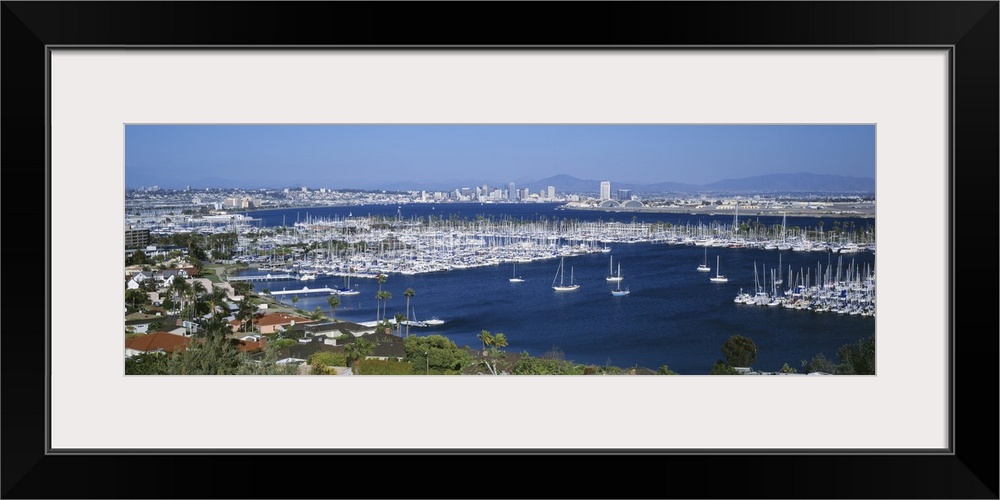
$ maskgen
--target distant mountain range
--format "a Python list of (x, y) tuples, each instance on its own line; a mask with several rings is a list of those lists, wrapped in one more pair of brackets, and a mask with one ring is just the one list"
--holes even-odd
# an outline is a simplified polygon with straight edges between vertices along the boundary
[[(740, 193), (800, 193), (807, 192), (871, 194), (875, 192), (875, 177), (855, 177), (825, 174), (801, 173), (787, 173), (756, 176), (734, 179), (728, 179), (701, 185), (670, 182), (646, 184), (611, 181), (612, 196), (620, 189), (629, 189), (634, 194), (665, 193), (709, 193), (713, 192)], [(250, 182), (216, 178), (197, 179), (185, 184), (151, 177), (125, 179), (129, 188), (157, 185), (163, 188), (182, 188), (188, 185), (194, 188), (295, 188), (306, 186), (311, 188), (391, 190), (396, 191), (422, 190), (429, 191), (449, 191), (464, 187), (473, 188), (486, 184), (492, 187), (506, 186), (510, 183), (493, 180), (432, 180), (421, 182), (389, 181), (380, 183), (340, 181), (335, 183), (318, 181), (311, 183), (303, 182), (295, 184), (268, 186), (261, 182)], [(554, 186), (557, 193), (599, 193), (601, 180), (583, 179), (563, 174), (535, 181), (515, 180), (515, 188), (528, 188), (533, 194), (545, 189), (549, 186)]]

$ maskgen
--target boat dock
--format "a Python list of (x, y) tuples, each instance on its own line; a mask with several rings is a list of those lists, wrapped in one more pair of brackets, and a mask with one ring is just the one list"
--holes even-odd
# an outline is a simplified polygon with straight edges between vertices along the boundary
[(270, 291), (269, 294), (275, 296), (297, 294), (320, 293), (328, 293), (335, 294), (339, 292), (339, 290), (332, 288), (327, 287), (319, 288), (315, 288), (311, 289), (307, 287), (303, 287), (302, 289), (296, 290), (292, 290)]
[(249, 282), (256, 281), (285, 280), (297, 279), (290, 274), (267, 274), (265, 275), (243, 276), (231, 276), (227, 278), (227, 281), (245, 281)]

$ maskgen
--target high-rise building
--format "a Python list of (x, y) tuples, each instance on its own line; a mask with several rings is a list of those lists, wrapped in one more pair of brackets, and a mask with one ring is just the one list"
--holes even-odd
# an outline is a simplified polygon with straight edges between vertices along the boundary
[(126, 227), (124, 232), (125, 240), (125, 248), (131, 249), (136, 248), (143, 248), (150, 244), (150, 229), (133, 229), (130, 227)]
[(548, 186), (547, 189), (547, 197), (550, 201), (555, 199), (555, 190), (554, 186)]
[(600, 186), (600, 200), (604, 201), (605, 200), (611, 200), (611, 188), (610, 181), (601, 181)]
[(517, 201), (518, 195), (515, 184), (516, 183), (512, 182), (510, 184), (509, 182), (508, 193), (508, 200), (511, 201)]
[(618, 201), (622, 202), (627, 201), (631, 199), (631, 191), (628, 189), (619, 189), (618, 192)]

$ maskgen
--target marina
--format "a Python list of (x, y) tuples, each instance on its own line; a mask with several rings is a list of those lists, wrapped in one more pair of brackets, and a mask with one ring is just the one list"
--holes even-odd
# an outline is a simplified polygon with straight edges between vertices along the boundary
[[(663, 214), (637, 214), (627, 222), (603, 219), (604, 213), (586, 212), (575, 214), (586, 219), (560, 217), (559, 204), (509, 205), (469, 204), (449, 207), (457, 213), (434, 215), (434, 207), (406, 207), (415, 213), (403, 216), (401, 207), (334, 207), (259, 213), (260, 218), (240, 229), (233, 261), (308, 280), (319, 274), (366, 279), (376, 277), (379, 273), (413, 275), (511, 263), (515, 275), (517, 264), (589, 254), (609, 253), (611, 243), (648, 243), (704, 247), (707, 258), (708, 249), (741, 248), (788, 252), (851, 254), (874, 252), (874, 220), (865, 220), (862, 226), (850, 219), (808, 219), (780, 217), (708, 217), (675, 214), (665, 221)], [(607, 281), (615, 281), (612, 255)], [(241, 279), (264, 280), (262, 276)], [(699, 268), (708, 269), (706, 261)]]
[[(629, 232), (608, 221), (567, 221), (561, 230), (549, 235), (539, 229), (543, 222), (515, 223), (489, 222), (489, 214), (477, 223), (454, 221), (428, 227), (404, 220), (379, 229), (375, 219), (352, 221), (355, 227), (368, 223), (382, 238), (354, 234), (356, 247), (323, 243), (348, 218), (302, 221), (293, 234), (312, 239), (313, 251), (289, 255), (275, 266), (292, 271), (287, 282), (268, 283), (269, 287), (298, 283), (297, 272), (315, 273), (315, 286), (341, 291), (350, 278), (355, 295), (342, 295), (336, 318), (366, 324), (376, 319), (377, 274), (388, 276), (382, 288), (396, 297), (387, 302), (388, 317), (404, 312), (403, 290), (416, 289), (410, 317), (411, 335), (443, 334), (460, 345), (477, 345), (476, 335), (483, 329), (504, 332), (510, 340), (509, 350), (540, 355), (555, 353), (581, 363), (655, 367), (666, 364), (680, 374), (705, 374), (720, 356), (719, 347), (736, 332), (752, 338), (760, 349), (758, 365), (764, 370), (776, 370), (786, 363), (794, 367), (818, 354), (834, 359), (838, 348), (875, 333), (874, 253), (862, 238), (855, 238), (857, 251), (839, 252), (844, 235), (816, 240), (809, 251), (769, 248), (780, 241), (781, 217), (771, 220), (777, 228), (769, 239), (726, 234), (727, 225), (717, 224), (717, 231), (704, 231), (713, 224), (682, 220), (671, 225), (635, 222), (641, 229)], [(317, 307), (332, 314), (323, 294), (301, 296), (296, 307), (309, 311)], [(619, 282), (619, 268), (609, 274), (609, 259), (616, 265), (624, 261), (632, 271)], [(718, 263), (711, 273), (695, 269), (704, 264), (710, 249)], [(721, 263), (726, 281), (712, 284), (708, 278), (718, 273)], [(618, 240), (619, 235), (644, 233), (642, 241)], [(403, 272), (419, 264), (426, 266), (424, 272)], [(241, 274), (260, 274), (252, 265)], [(573, 293), (553, 289), (572, 285)], [(743, 293), (753, 301), (736, 301)], [(275, 297), (286, 302), (290, 293)]]

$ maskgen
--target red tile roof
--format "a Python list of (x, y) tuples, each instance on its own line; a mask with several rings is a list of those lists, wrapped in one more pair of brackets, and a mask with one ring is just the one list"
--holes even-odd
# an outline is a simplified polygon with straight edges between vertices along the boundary
[(251, 352), (249, 353), (260, 351), (266, 348), (267, 342), (267, 337), (262, 337), (260, 341), (245, 340), (240, 340), (236, 346), (239, 351), (246, 352)]
[(157, 332), (153, 333), (126, 339), (125, 344), (126, 348), (144, 352), (148, 352), (160, 350), (167, 352), (174, 352), (178, 350), (182, 350), (190, 343), (190, 339), (186, 337), (165, 332)]

